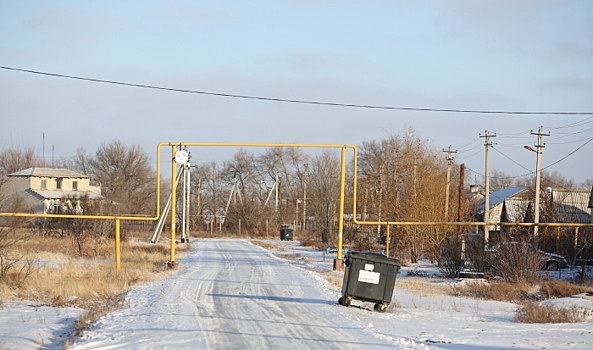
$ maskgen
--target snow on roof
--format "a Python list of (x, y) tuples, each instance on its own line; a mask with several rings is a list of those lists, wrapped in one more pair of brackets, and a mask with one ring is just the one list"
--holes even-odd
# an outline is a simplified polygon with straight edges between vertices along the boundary
[[(490, 209), (502, 203), (506, 199), (515, 196), (528, 188), (524, 186), (519, 187), (505, 188), (491, 193), (489, 199), (489, 205)], [(484, 213), (485, 198), (480, 199), (480, 204), (477, 213), (479, 214)]]
[(89, 176), (72, 171), (68, 169), (44, 168), (33, 167), (26, 169), (7, 175), (10, 176), (22, 176), (33, 177), (31, 176), (40, 177), (50, 177), (55, 178), (59, 177), (76, 178), (89, 178)]
[(553, 189), (552, 192), (553, 201), (560, 205), (557, 210), (557, 215), (559, 216), (559, 220), (565, 222), (589, 222), (591, 219), (591, 213), (592, 209), (588, 207), (590, 191), (586, 190), (576, 190)]
[(519, 200), (506, 199), (504, 202), (504, 210), (506, 214), (506, 222), (523, 222), (524, 218), (525, 218), (526, 212), (529, 206), (530, 201), (524, 200)]

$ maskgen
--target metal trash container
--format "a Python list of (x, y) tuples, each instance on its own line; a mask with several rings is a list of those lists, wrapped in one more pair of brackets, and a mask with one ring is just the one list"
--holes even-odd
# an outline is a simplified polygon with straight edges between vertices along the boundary
[(293, 236), (294, 230), (291, 226), (293, 225), (281, 225), (280, 232), (280, 239), (283, 241), (287, 240), (291, 241), (293, 240)]
[(343, 279), (342, 294), (338, 301), (339, 305), (349, 306), (352, 299), (375, 303), (374, 311), (384, 312), (391, 301), (397, 274), (401, 268), (401, 264), (398, 259), (390, 258), (378, 253), (351, 252), (346, 255), (344, 262), (346, 266)]

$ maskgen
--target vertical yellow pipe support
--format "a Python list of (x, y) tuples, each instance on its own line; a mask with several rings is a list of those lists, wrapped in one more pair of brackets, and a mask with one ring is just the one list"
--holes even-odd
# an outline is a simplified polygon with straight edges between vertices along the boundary
[(579, 231), (579, 227), (575, 227), (574, 242), (574, 249), (576, 250), (578, 247)]
[(342, 270), (343, 266), (342, 246), (344, 221), (345, 188), (346, 158), (346, 145), (341, 150), (341, 163), (340, 186), (339, 216), (338, 231), (338, 245), (337, 258), (334, 262), (334, 270)]
[(116, 271), (120, 270), (121, 265), (120, 261), (121, 261), (120, 240), (120, 219), (116, 217), (115, 222), (115, 255)]
[(171, 239), (170, 248), (171, 254), (170, 262), (172, 265), (175, 261), (175, 248), (176, 226), (176, 173), (175, 150), (175, 146), (172, 145), (172, 172), (171, 179), (172, 177), (171, 194)]
[(390, 237), (390, 227), (389, 223), (387, 223), (386, 228), (386, 256), (388, 257), (391, 255), (389, 255)]

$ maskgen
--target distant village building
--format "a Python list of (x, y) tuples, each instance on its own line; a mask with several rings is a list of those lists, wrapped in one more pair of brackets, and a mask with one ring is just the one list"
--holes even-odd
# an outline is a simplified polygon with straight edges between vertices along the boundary
[(67, 212), (82, 213), (83, 209), (81, 203), (81, 199), (85, 198), (93, 200), (102, 198), (100, 186), (91, 186), (89, 176), (66, 169), (42, 168), (30, 168), (7, 175), (8, 179), (2, 187), (2, 192), (5, 200), (10, 201), (18, 201), (31, 211), (29, 212), (48, 214)]
[(588, 206), (591, 194), (590, 190), (579, 190), (557, 189), (555, 188), (550, 190), (555, 209), (556, 219), (557, 222), (585, 223), (589, 223), (593, 222), (591, 218), (592, 209)]
[[(485, 227), (489, 232), (490, 238), (496, 241), (500, 232), (500, 227), (499, 223), (504, 221), (523, 222), (526, 205), (529, 192), (527, 187), (522, 186), (502, 189), (491, 193), (489, 199), (489, 222), (491, 225)], [(484, 221), (485, 207), (485, 198), (481, 198), (478, 203), (477, 216), (477, 221)], [(513, 216), (511, 220), (507, 217), (509, 214)], [(508, 210), (503, 211), (504, 207)], [(512, 215), (510, 213), (512, 208)]]

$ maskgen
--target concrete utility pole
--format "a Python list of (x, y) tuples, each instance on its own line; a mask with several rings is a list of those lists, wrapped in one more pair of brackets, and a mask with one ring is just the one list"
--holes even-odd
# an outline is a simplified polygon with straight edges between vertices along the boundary
[[(465, 164), (462, 163), (460, 166), (459, 182), (458, 195), (458, 210), (457, 221), (460, 222), (462, 221), (463, 210), (464, 188), (465, 165)], [(461, 236), (463, 230), (462, 226), (458, 226), (458, 236)]]
[(189, 231), (187, 225), (188, 222), (187, 217), (189, 210), (188, 202), (189, 198), (188, 194), (189, 186), (189, 163), (185, 163), (187, 164), (182, 165), (183, 177), (183, 184), (182, 207), (182, 216), (181, 239), (182, 244), (187, 241), (187, 234)]
[(445, 204), (445, 208), (444, 217), (445, 221), (448, 221), (449, 198), (450, 178), (451, 167), (453, 159), (453, 158), (452, 154), (457, 153), (457, 150), (453, 151), (450, 144), (448, 150), (444, 150), (442, 151), (447, 153), (447, 170), (446, 185)]
[[(383, 194), (383, 177), (384, 167), (382, 164), (379, 169), (379, 177), (378, 204), (378, 221), (381, 221), (382, 217)], [(380, 223), (377, 227), (377, 232), (380, 236), (381, 231), (381, 227)]]
[[(496, 137), (496, 134), (491, 134), (486, 130), (484, 135), (479, 136), (485, 138), (485, 174), (485, 194), (484, 217), (484, 223), (488, 224), (490, 220), (489, 209), (490, 211), (490, 191), (489, 184), (490, 162), (490, 158), (489, 149), (492, 144), (490, 141), (490, 137)], [(489, 238), (489, 233), (490, 227), (487, 225), (484, 228), (484, 242), (487, 247)]]
[(308, 172), (308, 164), (304, 164), (305, 170), (304, 178), (303, 195), (303, 204), (302, 225), (302, 230), (305, 231), (306, 229), (306, 208), (307, 192)]
[[(537, 133), (531, 132), (532, 135), (538, 135), (538, 140), (536, 146), (535, 144), (536, 149), (535, 151), (537, 155), (536, 158), (536, 173), (535, 196), (535, 201), (534, 205), (535, 209), (534, 218), (534, 223), (539, 224), (540, 204), (540, 197), (541, 175), (541, 159), (542, 149), (544, 148), (545, 144), (542, 143), (543, 136), (550, 136), (550, 134), (543, 134), (543, 127), (540, 126)], [(538, 227), (537, 224), (534, 228), (534, 236), (538, 236)]]
[(275, 211), (278, 212), (279, 196), (279, 177), (278, 173), (276, 173), (275, 180)]

